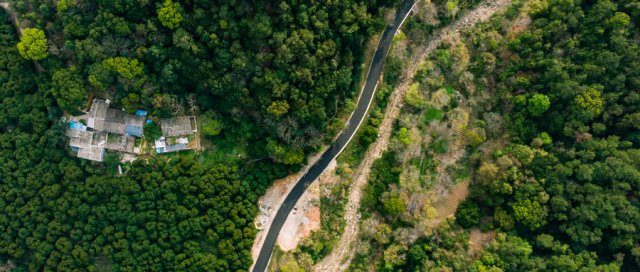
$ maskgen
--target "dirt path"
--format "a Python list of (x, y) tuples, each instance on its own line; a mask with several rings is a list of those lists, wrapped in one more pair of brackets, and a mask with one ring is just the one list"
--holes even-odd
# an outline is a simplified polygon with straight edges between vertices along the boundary
[(345, 216), (347, 224), (339, 242), (330, 255), (323, 259), (314, 267), (316, 271), (344, 271), (348, 268), (354, 253), (352, 246), (358, 237), (360, 216), (359, 209), (363, 188), (366, 183), (372, 164), (386, 150), (392, 131), (392, 125), (399, 115), (403, 102), (403, 98), (420, 64), (431, 52), (437, 48), (448, 33), (455, 32), (472, 26), (479, 22), (488, 20), (493, 14), (504, 9), (510, 4), (510, 0), (490, 0), (477, 7), (452, 24), (443, 28), (428, 41), (426, 45), (413, 56), (402, 76), (402, 81), (395, 89), (391, 96), (379, 129), (378, 139), (367, 151), (364, 158), (357, 170), (354, 181), (350, 187), (349, 199), (345, 209)]
[(10, 4), (2, 0), (0, 0), (0, 7), (2, 7), (7, 13), (10, 17), (14, 25), (18, 31), (21, 37), (23, 30), (23, 29), (19, 27), (19, 20), (16, 13), (12, 10), (10, 8)]
[(22, 36), (23, 30), (20, 26), (19, 20), (17, 14), (10, 8), (10, 4), (2, 0), (0, 0), (0, 7), (4, 9), (5, 11), (9, 16), (15, 28), (18, 32), (19, 36)]
[(469, 244), (469, 248), (468, 253), (471, 255), (477, 254), (482, 251), (483, 248), (493, 240), (496, 236), (496, 232), (494, 230), (484, 233), (480, 231), (482, 230), (475, 228), (470, 231)]

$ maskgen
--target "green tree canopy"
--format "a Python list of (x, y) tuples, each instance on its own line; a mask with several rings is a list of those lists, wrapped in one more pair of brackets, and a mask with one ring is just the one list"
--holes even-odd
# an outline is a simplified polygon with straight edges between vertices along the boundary
[(478, 206), (475, 202), (468, 200), (464, 200), (458, 207), (456, 214), (456, 222), (462, 226), (467, 228), (476, 225), (480, 222), (480, 211)]
[(385, 214), (395, 217), (400, 215), (404, 212), (406, 208), (406, 204), (404, 200), (398, 195), (396, 194), (390, 193), (382, 196), (382, 200), (381, 201), (383, 205)]
[(534, 116), (539, 116), (541, 115), (548, 110), (550, 106), (550, 102), (548, 96), (547, 96), (543, 94), (535, 93), (528, 101), (528, 109), (530, 113)]
[(183, 20), (182, 9), (179, 3), (171, 0), (165, 0), (164, 4), (157, 10), (158, 18), (162, 25), (170, 29), (174, 29), (178, 27)]
[(200, 124), (202, 131), (203, 134), (207, 136), (215, 136), (220, 134), (223, 128), (223, 125), (221, 121), (217, 119), (214, 115), (210, 113), (206, 113), (199, 116), (198, 120)]
[(84, 87), (84, 83), (77, 68), (74, 65), (66, 69), (62, 69), (55, 72), (52, 78), (52, 92), (59, 106), (66, 111), (74, 111), (81, 107), (85, 101), (87, 93), (86, 89)]
[(127, 79), (132, 79), (143, 74), (143, 64), (136, 59), (131, 59), (123, 57), (114, 57), (106, 59), (102, 62), (105, 67), (111, 70), (116, 72), (123, 77)]
[(523, 224), (532, 230), (538, 229), (547, 223), (547, 209), (538, 202), (526, 199), (517, 202), (512, 205), (514, 212), (515, 217), (517, 221)]
[(404, 96), (404, 102), (411, 106), (416, 108), (419, 109), (423, 108), (425, 105), (425, 101), (422, 95), (419, 90), (419, 83), (415, 83), (411, 85), (410, 85)]
[(47, 39), (43, 30), (35, 28), (26, 28), (23, 32), (22, 36), (19, 43), (17, 45), (20, 54), (25, 58), (31, 60), (39, 60), (47, 57), (48, 53)]
[(287, 113), (289, 109), (289, 105), (287, 101), (285, 100), (281, 100), (279, 101), (274, 101), (268, 106), (267, 111), (277, 117), (279, 117)]

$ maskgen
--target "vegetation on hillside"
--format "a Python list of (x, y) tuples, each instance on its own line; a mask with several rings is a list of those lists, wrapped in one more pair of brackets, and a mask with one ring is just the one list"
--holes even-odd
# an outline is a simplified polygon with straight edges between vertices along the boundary
[[(574, 1), (553, 0), (547, 1), (516, 2), (506, 13), (462, 35), (452, 35), (417, 72), (415, 91), (406, 93), (404, 115), (398, 119), (398, 144), (403, 143), (404, 127), (409, 133), (419, 117), (429, 126), (433, 138), (428, 150), (436, 157), (448, 154), (457, 147), (454, 139), (443, 146), (434, 144), (447, 137), (436, 130), (438, 121), (454, 118), (455, 108), (468, 107), (472, 110), (464, 127), (450, 126), (451, 134), (462, 133), (468, 161), (446, 169), (450, 177), (470, 177), (471, 196), (458, 206), (455, 220), (442, 223), (440, 227), (421, 232), (420, 221), (407, 216), (410, 207), (416, 208), (411, 189), (416, 184), (424, 185), (412, 175), (415, 165), (407, 165), (407, 148), (392, 143), (389, 153), (375, 163), (363, 201), (362, 239), (350, 269), (363, 272), (374, 262), (379, 271), (417, 271), (439, 269), (469, 271), (637, 271), (640, 267), (640, 209), (638, 191), (640, 184), (639, 115), (638, 100), (640, 87), (639, 4), (635, 1)], [(480, 251), (470, 247), (469, 227), (496, 237)], [(443, 109), (429, 104), (445, 100), (439, 98), (450, 97)], [(420, 41), (416, 33), (408, 33), (409, 40)], [(421, 187), (422, 192), (433, 192), (437, 187)]]

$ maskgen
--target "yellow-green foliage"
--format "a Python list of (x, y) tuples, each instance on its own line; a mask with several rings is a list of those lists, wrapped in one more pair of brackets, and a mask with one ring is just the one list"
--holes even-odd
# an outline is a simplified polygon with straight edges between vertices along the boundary
[(581, 94), (575, 97), (575, 102), (578, 107), (591, 113), (595, 115), (599, 114), (603, 111), (604, 107), (604, 102), (600, 92), (592, 88), (588, 88)]
[(514, 215), (517, 221), (523, 224), (532, 230), (538, 229), (539, 228), (546, 224), (547, 211), (545, 207), (541, 205), (538, 201), (532, 201), (528, 199), (524, 199), (517, 202), (512, 205), (514, 211)]
[(287, 101), (285, 100), (282, 100), (278, 101), (273, 101), (267, 109), (267, 112), (271, 113), (277, 117), (279, 117), (287, 113), (289, 109), (289, 105)]
[(20, 55), (27, 59), (32, 60), (39, 60), (47, 57), (48, 52), (47, 40), (45, 36), (44, 31), (39, 29), (33, 28), (26, 28), (23, 33), (21, 40), (17, 45)]
[(113, 57), (104, 60), (103, 63), (104, 66), (109, 69), (116, 72), (126, 79), (132, 79), (135, 77), (143, 74), (143, 64), (136, 59), (131, 59), (123, 57)]
[(408, 145), (409, 145), (410, 141), (410, 139), (407, 128), (404, 127), (400, 129), (398, 134), (398, 138), (403, 144)]
[(424, 107), (425, 103), (424, 99), (422, 95), (419, 91), (419, 87), (420, 85), (419, 83), (415, 83), (409, 86), (409, 88), (405, 94), (404, 99), (405, 103), (406, 103), (411, 106), (419, 109)]
[(181, 12), (181, 7), (179, 3), (175, 3), (171, 0), (166, 0), (161, 8), (157, 10), (158, 15), (158, 19), (159, 19), (162, 25), (170, 29), (174, 29), (178, 27), (183, 20), (183, 16)]

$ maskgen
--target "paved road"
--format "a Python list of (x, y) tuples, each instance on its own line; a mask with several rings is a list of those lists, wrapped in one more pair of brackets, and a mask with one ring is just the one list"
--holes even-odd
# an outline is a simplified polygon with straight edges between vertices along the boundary
[(333, 159), (337, 157), (346, 146), (354, 135), (366, 114), (374, 96), (377, 83), (382, 70), (383, 64), (392, 42), (393, 37), (413, 6), (415, 0), (405, 0), (398, 9), (394, 19), (387, 27), (382, 35), (372, 61), (363, 90), (360, 97), (356, 108), (349, 120), (346, 127), (341, 133), (333, 144), (323, 153), (318, 161), (313, 165), (309, 169), (300, 179), (292, 189), (285, 199), (278, 211), (270, 227), (253, 269), (253, 272), (261, 272), (266, 271), (275, 243), (285, 221), (293, 208), (308, 186), (319, 177)]

